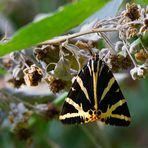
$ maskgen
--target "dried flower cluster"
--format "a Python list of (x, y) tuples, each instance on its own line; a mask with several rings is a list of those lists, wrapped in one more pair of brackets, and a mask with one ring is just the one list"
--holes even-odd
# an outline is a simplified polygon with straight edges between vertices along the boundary
[[(103, 39), (105, 44), (107, 47), (100, 50), (100, 57), (104, 60), (113, 71), (116, 72), (124, 70), (131, 69), (131, 75), (133, 79), (138, 79), (146, 76), (147, 72), (148, 53), (147, 48), (144, 44), (141, 37), (143, 34), (148, 32), (148, 8), (142, 8), (138, 5), (134, 4), (127, 4), (125, 9), (119, 16), (109, 19), (100, 20), (95, 23), (93, 21), (93, 25), (89, 24), (82, 27), (79, 34), (79, 37), (74, 38), (74, 34), (70, 39), (70, 35), (53, 39), (42, 44), (37, 46), (34, 51), (34, 56), (36, 61), (31, 60), (32, 52), (29, 56), (24, 51), (11, 53), (10, 58), (4, 59), (3, 64), (12, 74), (13, 78), (8, 81), (14, 85), (14, 87), (19, 88), (22, 84), (26, 84), (32, 86), (37, 86), (43, 78), (48, 84), (50, 89), (54, 94), (66, 88), (73, 76), (77, 74), (77, 73), (91, 56), (96, 52), (99, 52), (97, 41)], [(102, 31), (102, 29), (109, 30), (109, 32), (114, 32), (115, 29), (119, 35), (119, 39), (114, 44), (108, 34)], [(94, 36), (97, 37), (98, 40), (95, 40), (94, 41)], [(141, 66), (144, 71), (141, 73)], [(95, 36), (92, 35), (93, 31)], [(83, 33), (86, 34), (88, 35), (83, 35)], [(89, 37), (89, 32), (91, 35)]]
[(9, 120), (12, 125), (12, 133), (13, 131), (20, 140), (30, 141), (31, 135), (31, 131), (29, 130), (29, 126), (28, 121), (30, 118), (32, 114), (32, 112), (27, 109), (24, 105), (23, 103), (20, 103), (16, 105), (16, 104), (13, 103), (11, 104), (10, 105), (11, 112), (10, 110), (8, 118)]
[(61, 90), (65, 88), (66, 82), (61, 80), (62, 79), (58, 79), (50, 75), (49, 74), (48, 78), (46, 78), (47, 83), (49, 84), (49, 88), (53, 93), (57, 93)]
[(38, 67), (35, 65), (31, 65), (31, 67), (27, 68), (26, 68), (23, 70), (24, 74), (24, 79), (26, 84), (30, 86), (37, 86), (38, 84), (38, 82), (40, 82), (42, 78), (42, 70)]

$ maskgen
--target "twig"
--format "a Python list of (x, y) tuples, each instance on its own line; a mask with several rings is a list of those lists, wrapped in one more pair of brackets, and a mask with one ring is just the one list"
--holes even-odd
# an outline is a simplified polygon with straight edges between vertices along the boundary
[(115, 55), (116, 55), (116, 51), (113, 49), (111, 41), (107, 38), (106, 34), (102, 32), (100, 32), (100, 34), (107, 44), (109, 48), (111, 53)]
[(130, 53), (128, 49), (127, 45), (123, 39), (123, 43), (129, 56), (130, 56), (130, 58), (132, 61), (135, 67), (137, 67), (137, 65), (134, 59)]
[(123, 25), (122, 26), (121, 24), (122, 28), (127, 27), (130, 25), (135, 24), (143, 24), (143, 22), (141, 21), (131, 21), (133, 22), (129, 22)]
[(118, 29), (114, 28), (97, 28), (95, 29), (89, 30), (76, 33), (64, 36), (63, 36), (49, 40), (39, 44), (40, 45), (48, 45), (53, 44), (51, 45), (56, 45), (60, 44), (60, 43), (70, 39), (78, 37), (84, 35), (93, 33), (104, 32), (109, 32), (118, 31)]
[(121, 18), (121, 16), (115, 16), (117, 17), (106, 19), (100, 20), (96, 23), (95, 28), (97, 28), (101, 25), (105, 25), (106, 22), (107, 24), (107, 26), (109, 22), (110, 23), (118, 24), (116, 22), (112, 22), (112, 21), (117, 20)]

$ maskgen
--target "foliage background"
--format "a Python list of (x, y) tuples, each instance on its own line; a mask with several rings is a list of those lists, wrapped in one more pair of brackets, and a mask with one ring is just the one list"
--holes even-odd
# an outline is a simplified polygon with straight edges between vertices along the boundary
[[(144, 148), (148, 147), (148, 139), (147, 141), (148, 133), (148, 82), (148, 78), (137, 81), (125, 81), (121, 85), (124, 95), (127, 99), (129, 109), (131, 113), (132, 119), (132, 123), (128, 128), (119, 127), (105, 126), (100, 129), (95, 128), (95, 123), (90, 123), (94, 125), (94, 129), (89, 128), (89, 124), (87, 125), (70, 126), (66, 126), (62, 125), (59, 121), (55, 119), (50, 121), (47, 121), (38, 116), (34, 116), (31, 122), (33, 122), (32, 126), (34, 145), (37, 148), (41, 147), (63, 148), (78, 148), (83, 147), (87, 148), (94, 147), (99, 147), (99, 141), (97, 144), (97, 137), (99, 137), (105, 145), (109, 145), (109, 147), (120, 148)], [(0, 0), (0, 16), (1, 21), (3, 17), (8, 21), (8, 34), (12, 35), (16, 30), (32, 21), (37, 14), (42, 13), (48, 13), (52, 12), (60, 6), (71, 2), (72, 0), (19, 0)], [(15, 147), (26, 147), (25, 143), (17, 139), (10, 131), (9, 127), (5, 126), (0, 126), (0, 148)], [(0, 32), (2, 36), (4, 32), (4, 26), (0, 20)], [(148, 4), (148, 1), (144, 0), (142, 1), (135, 1), (141, 4)], [(3, 78), (1, 75), (1, 82)], [(85, 126), (89, 129), (84, 128)]]

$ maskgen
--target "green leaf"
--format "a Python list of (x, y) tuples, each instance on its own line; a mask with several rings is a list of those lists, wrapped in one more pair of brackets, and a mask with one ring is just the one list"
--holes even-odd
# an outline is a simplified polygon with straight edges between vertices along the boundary
[(6, 74), (6, 70), (5, 70), (1, 68), (0, 69), (0, 75), (2, 75)]
[(138, 4), (143, 5), (143, 6), (148, 4), (148, 0), (134, 0), (134, 2)]
[(53, 101), (53, 103), (55, 106), (56, 107), (61, 106), (64, 102), (64, 100), (68, 94), (66, 91), (65, 93), (61, 94), (58, 98)]
[(16, 33), (9, 42), (1, 44), (0, 45), (0, 56), (2, 56), (10, 52), (21, 49), (30, 47), (36, 44), (52, 38), (61, 34), (78, 25), (85, 19), (96, 11), (104, 6), (109, 0), (91, 0), (93, 1), (87, 0), (80, 0), (80, 1), (67, 5), (64, 7), (63, 7), (57, 11), (51, 16), (44, 19), (38, 22), (33, 22), (17, 31)]
[(143, 44), (147, 49), (148, 47), (148, 41), (147, 43), (148, 39), (148, 32), (144, 32), (142, 37), (141, 38)]

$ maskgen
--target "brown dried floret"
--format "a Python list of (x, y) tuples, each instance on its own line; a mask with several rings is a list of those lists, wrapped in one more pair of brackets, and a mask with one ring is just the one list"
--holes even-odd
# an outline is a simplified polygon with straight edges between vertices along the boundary
[(138, 6), (134, 3), (132, 4), (127, 4), (126, 7), (127, 12), (125, 14), (126, 18), (127, 16), (131, 21), (138, 20), (140, 18), (140, 14)]
[(144, 25), (148, 27), (148, 19), (145, 19), (144, 21)]
[(54, 93), (57, 93), (64, 89), (66, 85), (66, 82), (60, 79), (54, 77), (50, 75), (46, 78), (46, 80), (49, 85), (50, 90)]
[(23, 73), (24, 71), (24, 79), (27, 85), (30, 86), (37, 86), (38, 84), (41, 80), (43, 76), (42, 71), (40, 68), (34, 65), (31, 65), (31, 67), (24, 69)]
[(34, 52), (36, 59), (43, 61), (47, 64), (51, 62), (57, 62), (59, 58), (59, 47), (57, 46), (47, 45), (43, 45), (45, 46), (37, 47), (35, 50), (35, 54)]
[(25, 141), (27, 144), (27, 145), (31, 145), (32, 143), (32, 131), (29, 129), (28, 124), (27, 122), (21, 122), (17, 123), (17, 124), (13, 130), (13, 132), (19, 140)]
[(144, 20), (144, 24), (140, 29), (140, 33), (147, 32), (148, 32), (148, 19), (146, 19)]
[(21, 140), (27, 141), (27, 140), (31, 138), (32, 135), (30, 130), (27, 128), (20, 128), (22, 129), (18, 129), (15, 133), (18, 139)]
[(45, 58), (46, 54), (42, 49), (35, 49), (35, 55), (38, 60), (43, 60), (41, 59)]
[(110, 68), (111, 66), (112, 71), (116, 72), (120, 70), (121, 69), (128, 69), (130, 66), (131, 68), (132, 62), (129, 56), (123, 57), (125, 56), (119, 55), (110, 55), (109, 60), (110, 58), (109, 62)]
[(81, 49), (89, 49), (94, 47), (93, 42), (84, 42), (79, 40), (74, 44)]
[(118, 56), (116, 55), (110, 55), (109, 60), (109, 64), (113, 72), (114, 71), (115, 72), (119, 70), (120, 68), (119, 59), (118, 61)]
[(137, 61), (139, 61), (143, 62), (147, 60), (148, 58), (148, 54), (142, 49), (138, 52), (134, 54), (136, 55), (134, 55)]
[(18, 79), (14, 78), (12, 78), (8, 80), (8, 83), (13, 84), (11, 85), (15, 88), (20, 88), (21, 85), (25, 84), (24, 78)]
[(34, 64), (33, 63), (31, 60), (27, 59), (25, 61), (26, 65), (30, 66)]
[(121, 62), (121, 69), (127, 69), (131, 67), (132, 66), (132, 62), (129, 56), (123, 57), (123, 60)]
[(128, 39), (133, 37), (137, 36), (138, 32), (137, 28), (133, 27), (135, 26), (130, 26), (132, 27), (129, 27), (126, 33), (126, 35)]
[(55, 117), (55, 116), (59, 114), (59, 112), (57, 108), (50, 102), (48, 104), (48, 108), (46, 112), (45, 111), (45, 116), (47, 119), (51, 119)]

